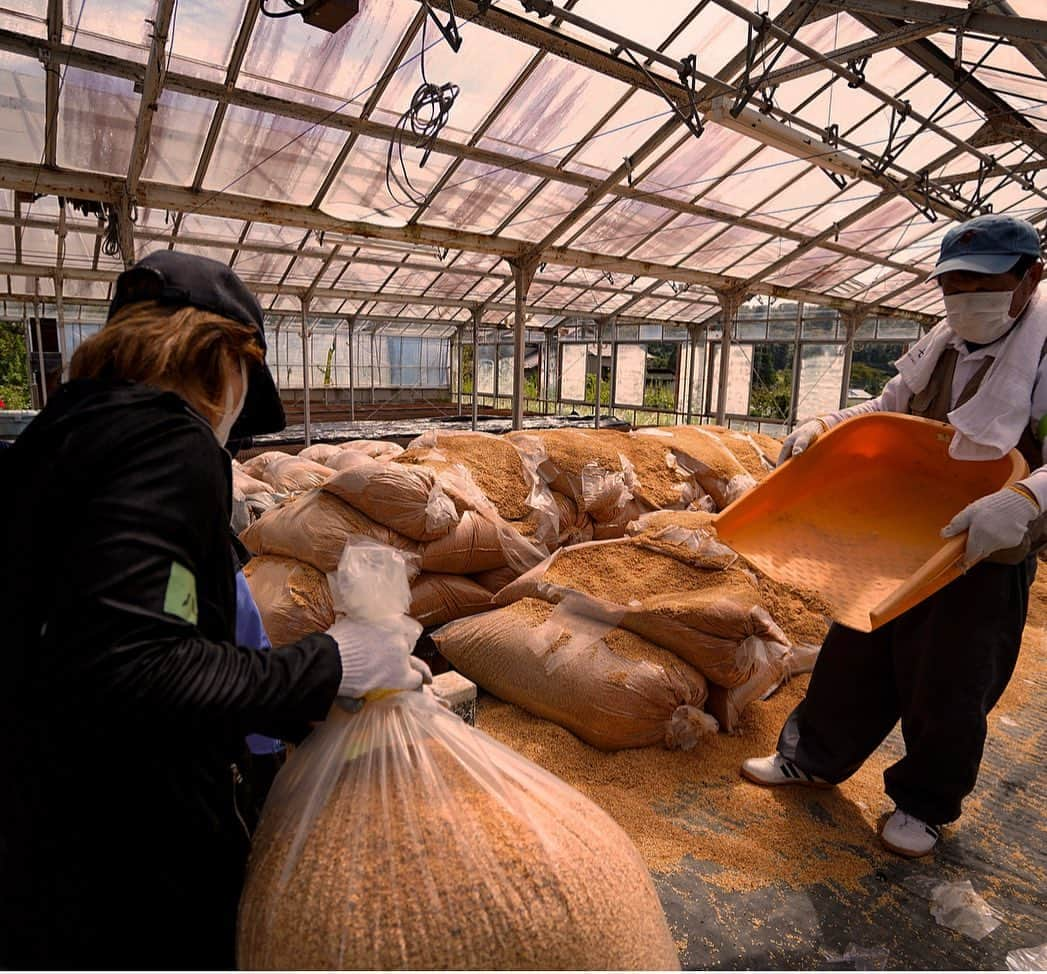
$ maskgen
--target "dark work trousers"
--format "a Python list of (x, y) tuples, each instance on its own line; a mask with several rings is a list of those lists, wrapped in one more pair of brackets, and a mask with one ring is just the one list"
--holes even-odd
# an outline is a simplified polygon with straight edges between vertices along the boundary
[(1034, 557), (1016, 566), (983, 562), (917, 606), (871, 633), (862, 633), (835, 623), (830, 629), (813, 672), (805, 699), (792, 712), (780, 734), (778, 751), (808, 773), (836, 784), (854, 774), (900, 719), (907, 755), (884, 772), (886, 791), (899, 808), (933, 825), (953, 821), (960, 816), (962, 800), (975, 786), (986, 734), (986, 717), (1007, 686), (1018, 657), (1036, 563)]

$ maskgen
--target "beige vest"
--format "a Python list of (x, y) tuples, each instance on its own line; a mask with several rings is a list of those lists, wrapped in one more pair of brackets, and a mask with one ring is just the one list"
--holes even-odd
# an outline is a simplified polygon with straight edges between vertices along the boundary
[[(957, 349), (950, 347), (944, 350), (934, 368), (926, 387), (911, 398), (908, 408), (910, 414), (946, 423), (951, 409), (951, 397), (956, 366), (959, 356)], [(1023, 542), (1016, 547), (996, 552), (989, 557), (988, 561), (1006, 564), (1018, 564), (1029, 555), (1047, 546), (1047, 511), (1032, 522)], [(1041, 445), (1027, 424), (1016, 447), (1025, 459), (1031, 471), (1043, 465)], [(994, 361), (993, 356), (987, 356), (961, 392), (955, 408), (963, 405), (975, 395)], [(1046, 345), (1040, 359), (1047, 350)]]

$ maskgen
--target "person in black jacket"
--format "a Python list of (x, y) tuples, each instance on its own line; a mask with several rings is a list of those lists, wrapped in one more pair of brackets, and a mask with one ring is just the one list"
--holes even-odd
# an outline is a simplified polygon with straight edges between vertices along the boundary
[(339, 694), (360, 697), (373, 688), (415, 689), (424, 681), (424, 664), (364, 650), (348, 623), (264, 653), (235, 645), (235, 561), (230, 534), (231, 466), (224, 440), (283, 428), (283, 410), (267, 367), (261, 308), (240, 280), (224, 264), (167, 250), (149, 256), (119, 277), (107, 326), (77, 349), (67, 382), (0, 460), (3, 494), (0, 690), (0, 968), (196, 969), (233, 967), (236, 911), (249, 844), (249, 803), (242, 789), (246, 734), (255, 732), (300, 740)]

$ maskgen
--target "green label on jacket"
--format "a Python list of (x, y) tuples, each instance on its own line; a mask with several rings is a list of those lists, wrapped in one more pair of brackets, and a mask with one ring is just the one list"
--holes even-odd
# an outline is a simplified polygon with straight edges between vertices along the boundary
[(164, 601), (164, 611), (195, 625), (198, 620), (198, 608), (195, 575), (178, 562), (172, 562), (171, 570)]

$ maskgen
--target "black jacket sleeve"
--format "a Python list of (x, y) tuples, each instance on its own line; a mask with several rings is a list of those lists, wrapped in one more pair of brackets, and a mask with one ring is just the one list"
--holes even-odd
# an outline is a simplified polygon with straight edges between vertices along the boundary
[[(123, 439), (101, 483), (93, 484), (83, 510), (77, 511), (65, 551), (60, 553), (54, 598), (41, 635), (41, 651), (52, 658), (47, 671), (56, 675), (55, 693), (76, 708), (91, 707), (100, 721), (175, 722), (187, 730), (216, 728), (243, 733), (324, 717), (337, 691), (342, 671), (335, 642), (320, 634), (265, 652), (233, 645), (229, 605), (221, 584), (232, 585), (233, 565), (227, 526), (228, 461), (202, 423), (185, 413), (153, 415)], [(229, 641), (206, 638), (203, 632), (222, 633)]]

